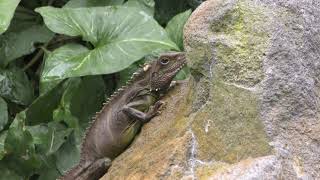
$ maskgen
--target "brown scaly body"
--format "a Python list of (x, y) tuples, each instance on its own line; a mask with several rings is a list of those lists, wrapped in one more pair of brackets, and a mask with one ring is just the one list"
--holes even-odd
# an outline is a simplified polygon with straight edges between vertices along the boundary
[(120, 89), (111, 96), (111, 98), (97, 114), (91, 125), (87, 130), (82, 145), (79, 164), (73, 168), (60, 178), (62, 180), (92, 180), (100, 178), (104, 174), (111, 165), (111, 161), (128, 147), (143, 124), (149, 121), (153, 117), (159, 114), (159, 109), (163, 103), (159, 99), (168, 89), (172, 80), (176, 74), (182, 67), (185, 63), (185, 53), (171, 52), (161, 55), (159, 58), (144, 66), (144, 68), (135, 73), (127, 84), (127, 86)]

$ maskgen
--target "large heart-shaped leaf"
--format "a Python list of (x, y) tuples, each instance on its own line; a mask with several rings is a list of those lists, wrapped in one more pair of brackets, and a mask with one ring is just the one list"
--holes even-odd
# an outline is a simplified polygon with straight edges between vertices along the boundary
[(48, 67), (44, 69), (43, 68), (42, 75), (40, 81), (40, 93), (43, 94), (47, 92), (58, 84), (62, 79), (57, 79), (53, 82), (52, 79), (46, 77), (48, 73), (50, 78), (51, 71), (53, 73), (60, 71), (65, 71), (72, 66), (72, 58), (77, 55), (82, 54), (88, 53), (89, 51), (87, 48), (79, 44), (68, 44), (66, 45), (61, 47), (55, 50), (52, 53), (48, 53), (46, 58), (45, 61), (45, 67)]
[(13, 16), (15, 10), (20, 1), (21, 0), (0, 0), (0, 34), (7, 30), (8, 27)]
[[(110, 7), (80, 8), (73, 9), (69, 8), (60, 9), (51, 7), (44, 7), (36, 9), (43, 17), (46, 24), (51, 30), (57, 33), (64, 34), (71, 36), (82, 36), (84, 40), (92, 43), (95, 48), (87, 52), (74, 54), (68, 60), (62, 59), (56, 60), (60, 62), (53, 63), (49, 66), (47, 62), (44, 67), (42, 77), (43, 80), (55, 80), (70, 77), (99, 74), (105, 74), (117, 72), (127, 67), (144, 56), (154, 51), (166, 49), (178, 49), (178, 47), (170, 40), (161, 26), (159, 26), (155, 20), (144, 12), (131, 7)], [(57, 68), (56, 63), (61, 67), (63, 63), (63, 68)]]
[(154, 0), (129, 0), (123, 5), (126, 6), (131, 7), (135, 7), (140, 9), (144, 11), (151, 16), (155, 15), (154, 14), (154, 8), (155, 4)]

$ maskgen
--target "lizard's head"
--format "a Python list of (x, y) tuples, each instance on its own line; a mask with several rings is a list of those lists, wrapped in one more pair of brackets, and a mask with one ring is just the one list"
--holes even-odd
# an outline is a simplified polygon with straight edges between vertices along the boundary
[(151, 90), (156, 91), (160, 91), (168, 89), (172, 80), (179, 71), (185, 64), (186, 62), (185, 53), (181, 52), (167, 52), (169, 53), (162, 54), (158, 59), (154, 61), (150, 64), (151, 72), (151, 80), (150, 84), (151, 86)]

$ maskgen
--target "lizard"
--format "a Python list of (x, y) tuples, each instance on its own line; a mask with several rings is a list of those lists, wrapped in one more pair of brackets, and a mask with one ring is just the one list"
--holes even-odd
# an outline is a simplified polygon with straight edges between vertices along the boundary
[(104, 105), (100, 112), (96, 113), (96, 115), (85, 133), (81, 146), (80, 160), (78, 164), (65, 173), (60, 179), (63, 180), (91, 180), (98, 179), (103, 176), (111, 165), (111, 161), (125, 150), (131, 143), (141, 128), (143, 124), (148, 122), (154, 117), (160, 114), (162, 107), (164, 103), (160, 99), (171, 87), (173, 79), (178, 72), (186, 63), (185, 53), (181, 52), (168, 52), (161, 55), (156, 59), (146, 64), (142, 68), (132, 75), (131, 79), (127, 83), (127, 85), (114, 92)]

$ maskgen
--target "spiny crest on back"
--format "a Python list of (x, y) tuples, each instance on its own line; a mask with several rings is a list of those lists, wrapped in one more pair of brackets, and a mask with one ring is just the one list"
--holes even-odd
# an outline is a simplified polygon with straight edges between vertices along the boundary
[(116, 97), (121, 96), (124, 91), (132, 84), (136, 81), (140, 79), (145, 77), (145, 74), (155, 59), (144, 64), (144, 66), (140, 68), (134, 73), (132, 75), (128, 81), (127, 81), (125, 86), (123, 86), (115, 91), (103, 104), (103, 105), (102, 109), (98, 112), (97, 111), (94, 117), (93, 117), (91, 121), (89, 121), (88, 125), (85, 131), (84, 135), (82, 139), (83, 139), (81, 147), (81, 154), (86, 152), (83, 151), (84, 145), (83, 147), (84, 140), (90, 131), (91, 127), (92, 129), (93, 127), (94, 122), (98, 119), (100, 115), (106, 106), (108, 106)]
[[(105, 156), (112, 159), (118, 154), (122, 152), (124, 148), (128, 146), (131, 142), (121, 142), (117, 141), (117, 138), (133, 139), (137, 131), (133, 134), (117, 134), (124, 132), (120, 129), (127, 129), (131, 124), (131, 120), (141, 120), (142, 123), (148, 122), (159, 109), (161, 94), (167, 92), (174, 77), (186, 62), (185, 54), (181, 52), (168, 52), (161, 55), (153, 61), (149, 61), (143, 67), (136, 71), (126, 83), (126, 85), (121, 87), (110, 96), (103, 105), (102, 109), (96, 113), (85, 132), (82, 142), (81, 147), (80, 163), (69, 171), (64, 177), (68, 179), (73, 179), (85, 171), (89, 173), (84, 175), (89, 177), (90, 173), (96, 172), (97, 168), (103, 168), (106, 170), (106, 165), (99, 164), (104, 163)], [(145, 118), (132, 114), (126, 114), (124, 107), (133, 102), (140, 101), (142, 96), (142, 98), (151, 96), (155, 98), (149, 98), (144, 102), (142, 102), (144, 106), (141, 112), (148, 111), (150, 117)], [(158, 108), (153, 108), (151, 113), (149, 113), (149, 108), (153, 105)], [(97, 162), (98, 164), (92, 164)]]
[(133, 73), (129, 80), (127, 81), (125, 86), (123, 86), (115, 91), (107, 100), (104, 104), (105, 105), (109, 104), (109, 103), (123, 92), (134, 82), (135, 82), (140, 79), (145, 77), (145, 73), (146, 73), (148, 69), (151, 65), (153, 61), (149, 61), (151, 62), (145, 63), (143, 67), (138, 69), (137, 71)]

